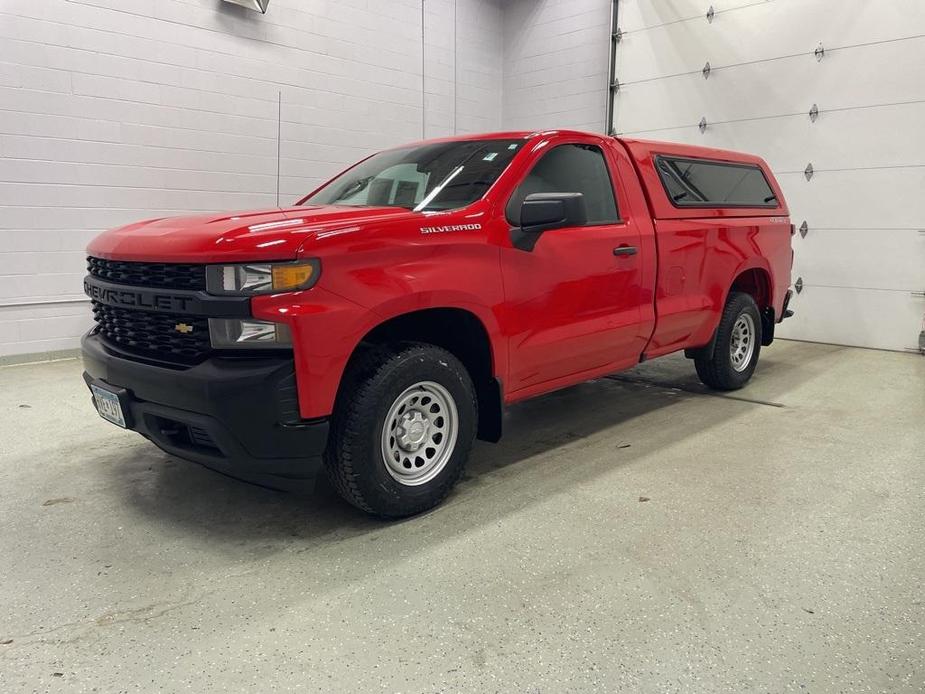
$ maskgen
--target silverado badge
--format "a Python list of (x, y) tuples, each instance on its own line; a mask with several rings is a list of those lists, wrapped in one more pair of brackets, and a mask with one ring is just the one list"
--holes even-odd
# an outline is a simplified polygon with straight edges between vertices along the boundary
[(193, 331), (193, 326), (182, 322), (175, 325), (174, 328), (176, 331), (185, 334), (187, 334)]

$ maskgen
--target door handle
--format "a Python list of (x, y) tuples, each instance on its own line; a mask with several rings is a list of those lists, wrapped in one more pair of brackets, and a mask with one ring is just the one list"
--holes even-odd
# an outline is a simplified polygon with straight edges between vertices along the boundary
[(629, 256), (637, 254), (637, 248), (633, 246), (625, 245), (625, 244), (620, 246), (613, 249), (613, 256)]

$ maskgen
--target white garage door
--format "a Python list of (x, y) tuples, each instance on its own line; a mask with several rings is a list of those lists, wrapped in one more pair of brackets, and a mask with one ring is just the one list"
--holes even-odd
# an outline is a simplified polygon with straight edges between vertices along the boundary
[(919, 350), (925, 326), (925, 0), (884, 0), (876, 3), (857, 0), (736, 0), (713, 3), (690, 0), (620, 0), (616, 8), (619, 31), (615, 61), (614, 132), (752, 152), (764, 157), (778, 176), (798, 228), (805, 222), (805, 234), (794, 237), (795, 259), (793, 279), (801, 288), (792, 305), (797, 315), (780, 327), (782, 337), (899, 350)]

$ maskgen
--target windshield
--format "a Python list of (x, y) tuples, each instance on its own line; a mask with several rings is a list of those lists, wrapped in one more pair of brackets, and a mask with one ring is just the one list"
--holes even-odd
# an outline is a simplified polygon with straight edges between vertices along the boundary
[(466, 206), (480, 199), (508, 165), (525, 141), (521, 140), (478, 140), (435, 143), (380, 152), (345, 172), (302, 202), (310, 205), (391, 206), (423, 211), (451, 210)]

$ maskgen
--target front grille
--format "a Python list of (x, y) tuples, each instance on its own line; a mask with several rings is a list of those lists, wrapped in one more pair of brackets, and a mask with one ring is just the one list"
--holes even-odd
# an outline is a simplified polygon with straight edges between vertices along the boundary
[(188, 290), (206, 290), (206, 276), (205, 265), (114, 261), (91, 257), (87, 257), (87, 267), (89, 274), (102, 280), (114, 283), (147, 287)]
[(106, 341), (133, 353), (169, 362), (196, 363), (206, 358), (211, 350), (207, 317), (146, 311), (113, 307), (94, 301), (91, 306), (98, 326), (98, 333)]

